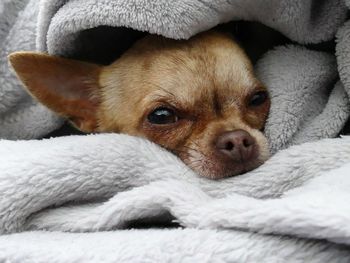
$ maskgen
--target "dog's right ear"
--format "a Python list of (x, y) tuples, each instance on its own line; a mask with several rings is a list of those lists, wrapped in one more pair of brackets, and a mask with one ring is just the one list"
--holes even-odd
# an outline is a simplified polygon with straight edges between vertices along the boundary
[(9, 55), (9, 60), (16, 72), (18, 76), (28, 90), (30, 94), (50, 109), (67, 118), (79, 129), (86, 132), (94, 132), (97, 128), (97, 120), (96, 113), (100, 104), (99, 77), (102, 66), (74, 60), (57, 57), (39, 53), (29, 52), (17, 52)]

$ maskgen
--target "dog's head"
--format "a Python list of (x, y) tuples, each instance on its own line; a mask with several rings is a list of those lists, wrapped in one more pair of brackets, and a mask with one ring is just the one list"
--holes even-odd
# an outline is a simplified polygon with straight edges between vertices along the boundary
[(103, 66), (40, 54), (23, 52), (11, 54), (10, 60), (19, 77), (33, 96), (50, 109), (66, 117), (79, 129), (86, 132), (118, 132), (147, 138), (176, 154), (190, 167), (203, 176), (216, 179), (239, 174), (255, 168), (264, 162), (269, 157), (267, 142), (262, 132), (269, 110), (270, 102), (266, 89), (254, 76), (253, 67), (243, 51), (229, 36), (214, 32), (207, 32), (196, 36), (189, 40), (179, 41), (167, 39), (159, 36), (149, 36), (139, 41), (120, 58), (109, 66)]

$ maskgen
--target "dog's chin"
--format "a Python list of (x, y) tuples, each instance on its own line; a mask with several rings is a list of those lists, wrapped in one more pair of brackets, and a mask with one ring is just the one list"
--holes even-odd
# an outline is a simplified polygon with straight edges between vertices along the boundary
[(205, 177), (209, 179), (217, 180), (244, 174), (257, 168), (265, 162), (265, 158), (258, 158), (247, 162), (233, 163), (228, 164), (226, 163), (216, 163), (212, 161), (206, 160), (201, 161), (197, 165), (192, 167), (189, 165), (191, 169), (201, 176)]

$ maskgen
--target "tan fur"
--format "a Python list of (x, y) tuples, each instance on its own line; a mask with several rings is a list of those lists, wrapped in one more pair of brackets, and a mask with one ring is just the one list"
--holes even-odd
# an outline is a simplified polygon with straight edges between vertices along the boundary
[[(234, 175), (254, 168), (264, 162), (268, 156), (267, 140), (259, 130), (263, 128), (269, 109), (269, 101), (258, 107), (252, 108), (247, 106), (249, 98), (258, 90), (264, 90), (263, 85), (255, 78), (252, 65), (242, 50), (229, 36), (214, 32), (206, 32), (198, 35), (189, 40), (177, 41), (151, 35), (139, 41), (114, 63), (105, 67), (59, 58), (54, 58), (43, 55), (23, 53), (18, 53), (9, 57), (17, 73), (33, 96), (53, 110), (69, 118), (79, 128), (86, 131), (103, 132), (118, 132), (147, 138), (177, 154), (185, 163), (204, 176), (218, 178)], [(259, 147), (259, 156), (252, 162), (243, 166), (227, 164), (215, 153), (212, 146), (213, 142), (222, 132), (244, 129), (254, 137)], [(147, 115), (159, 106), (169, 106), (176, 109), (183, 117), (176, 123), (165, 125), (151, 125), (147, 120)], [(64, 101), (63, 97), (70, 93), (64, 82), (74, 86), (78, 79), (82, 80), (74, 99)], [(52, 95), (60, 86), (65, 86), (63, 92)], [(61, 77), (46, 77), (42, 80), (44, 74), (48, 76), (57, 75), (57, 70)], [(88, 92), (84, 97), (80, 91), (84, 90)], [(81, 115), (81, 106), (87, 114)], [(74, 113), (72, 105), (77, 105)], [(67, 104), (71, 110), (67, 111)], [(46, 87), (52, 84), (52, 88)]]
[(51, 109), (61, 115), (70, 119), (75, 126), (81, 130), (88, 132), (96, 131), (97, 125), (96, 113), (100, 102), (98, 80), (100, 73), (101, 67), (93, 64), (64, 59), (43, 54), (39, 54), (28, 52), (17, 52), (9, 56), (9, 60), (15, 69), (19, 77), (25, 85), (31, 95)]

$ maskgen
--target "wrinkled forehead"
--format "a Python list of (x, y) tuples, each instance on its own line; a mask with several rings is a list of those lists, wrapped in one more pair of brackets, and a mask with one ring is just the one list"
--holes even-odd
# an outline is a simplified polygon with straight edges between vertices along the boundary
[[(170, 96), (177, 100), (189, 106), (205, 102), (205, 100), (211, 100), (215, 95), (221, 104), (226, 100), (241, 99), (254, 90), (255, 87), (259, 84), (253, 73), (252, 67), (250, 62), (241, 49), (223, 48), (215, 48), (203, 50), (203, 53), (197, 52), (189, 52), (183, 51), (174, 53), (167, 56), (160, 56), (153, 66), (150, 73), (152, 82), (160, 88), (154, 90), (155, 95), (159, 95), (165, 97)], [(163, 74), (159, 75), (159, 68), (158, 63), (161, 64)]]

